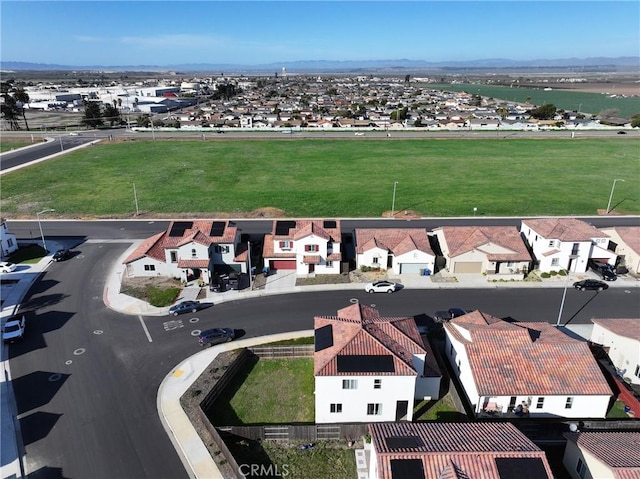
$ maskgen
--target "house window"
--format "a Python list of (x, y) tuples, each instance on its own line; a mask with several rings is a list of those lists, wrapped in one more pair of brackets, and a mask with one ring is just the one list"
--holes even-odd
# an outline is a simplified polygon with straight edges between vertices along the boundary
[(317, 245), (305, 245), (305, 251), (308, 252), (318, 252), (319, 250), (319, 246)]
[(573, 243), (572, 248), (571, 256), (576, 256), (578, 255), (579, 247), (579, 243)]
[(333, 266), (333, 261), (328, 261), (330, 260), (326, 261), (326, 267), (328, 268), (332, 268)]
[(378, 257), (374, 257), (372, 260), (373, 265), (374, 264), (378, 264), (379, 263), (379, 259)]
[(640, 379), (640, 365), (637, 365), (635, 369), (634, 375), (636, 376), (634, 377), (639, 377)]
[(340, 403), (333, 403), (331, 404), (330, 405), (330, 412), (333, 413), (342, 413), (342, 404)]
[(576, 467), (576, 471), (579, 474), (580, 478), (584, 478), (586, 474), (586, 470), (587, 470), (586, 466), (580, 457), (578, 460)]
[(559, 264), (559, 258), (552, 258), (551, 265), (554, 266), (558, 266)]
[(287, 240), (285, 241), (280, 241), (279, 244), (280, 249), (285, 250), (290, 250), (292, 247), (292, 241)]
[(367, 415), (381, 415), (382, 413), (382, 404), (378, 403), (370, 403), (368, 404), (367, 405)]
[(539, 397), (537, 400), (536, 408), (538, 409), (542, 409), (544, 405), (544, 397)]
[(381, 379), (374, 379), (374, 389), (381, 389)]
[(178, 261), (177, 256), (177, 252), (175, 251), (171, 251), (170, 254), (170, 262), (173, 263), (177, 263)]
[(155, 265), (144, 265), (144, 270), (147, 271), (155, 271)]
[(191, 254), (192, 258), (196, 258), (197, 256), (197, 252), (195, 248), (194, 247), (191, 251)]
[(357, 380), (353, 379), (344, 379), (346, 380), (342, 380), (342, 389), (357, 389)]
[(555, 240), (550, 240), (548, 245), (549, 247), (553, 247), (555, 244)]
[(216, 252), (219, 253), (229, 253), (230, 249), (229, 246), (216, 245)]
[(8, 247), (12, 247), (13, 245), (13, 240), (12, 238), (8, 238), (7, 241)]
[(573, 400), (575, 398), (571, 397), (567, 397), (565, 405), (565, 409), (570, 409), (572, 408)]

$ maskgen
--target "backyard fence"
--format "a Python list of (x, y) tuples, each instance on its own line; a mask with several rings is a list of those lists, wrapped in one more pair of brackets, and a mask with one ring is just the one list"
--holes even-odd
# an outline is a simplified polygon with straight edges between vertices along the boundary
[(241, 426), (216, 426), (217, 430), (223, 433), (228, 433), (248, 439), (253, 440), (270, 440), (310, 442), (321, 440), (338, 440), (355, 441), (359, 439), (368, 432), (367, 424), (358, 423), (356, 424), (338, 424), (290, 425)]
[(297, 345), (287, 346), (283, 345), (279, 346), (258, 346), (247, 348), (257, 356), (263, 359), (298, 358), (313, 357), (314, 353), (314, 344), (308, 344), (304, 345)]

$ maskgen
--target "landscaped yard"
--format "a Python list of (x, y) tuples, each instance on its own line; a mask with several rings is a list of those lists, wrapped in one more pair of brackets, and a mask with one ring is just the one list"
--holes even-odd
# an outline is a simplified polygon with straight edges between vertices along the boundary
[(612, 204), (615, 212), (640, 214), (640, 192), (637, 187), (640, 169), (636, 138), (567, 139), (379, 140), (352, 141), (348, 140), (180, 141), (144, 141), (98, 145), (3, 176), (0, 206), (4, 215), (11, 217), (33, 216), (42, 208), (53, 208), (59, 216), (90, 217), (131, 216), (137, 211), (132, 187), (135, 183), (140, 212), (150, 215), (174, 214), (212, 216), (223, 215), (242, 216), (264, 207), (274, 208), (286, 217), (378, 217), (390, 210), (394, 183), (398, 181), (395, 199), (395, 211), (412, 210), (423, 216), (469, 216), (474, 214), (492, 216), (561, 215), (592, 215), (606, 207), (614, 177), (627, 180), (617, 183)]

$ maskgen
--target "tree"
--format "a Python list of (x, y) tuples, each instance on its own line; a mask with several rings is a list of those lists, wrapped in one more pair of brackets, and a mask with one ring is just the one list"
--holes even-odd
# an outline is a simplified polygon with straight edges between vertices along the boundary
[[(103, 114), (103, 118), (110, 123), (110, 126), (112, 126), (116, 123), (120, 124), (120, 119), (121, 119), (119, 110), (110, 104), (106, 104), (104, 110)], [(114, 103), (116, 103), (115, 101), (114, 99)]]
[(27, 130), (29, 129), (28, 124), (26, 119), (25, 110), (24, 106), (29, 103), (30, 99), (29, 95), (24, 89), (20, 88), (15, 91), (14, 96), (16, 102), (20, 104), (19, 107), (21, 111), (23, 119), (25, 123), (25, 127)]
[(99, 102), (91, 101), (85, 101), (84, 106), (85, 108), (84, 117), (82, 121), (87, 127), (95, 128), (99, 126), (103, 125), (102, 115), (101, 108)]
[(11, 130), (19, 130), (19, 125), (17, 119), (19, 112), (18, 107), (17, 109), (15, 98), (7, 93), (2, 94), (3, 101), (4, 100), (0, 106), (0, 110), (4, 119), (8, 122)]
[(555, 115), (557, 110), (555, 105), (551, 104), (546, 104), (548, 105), (543, 105), (537, 108), (530, 111), (531, 117), (541, 120), (546, 120), (553, 119)]
[(640, 117), (637, 116), (633, 118), (631, 122), (631, 127), (634, 128), (640, 128)]

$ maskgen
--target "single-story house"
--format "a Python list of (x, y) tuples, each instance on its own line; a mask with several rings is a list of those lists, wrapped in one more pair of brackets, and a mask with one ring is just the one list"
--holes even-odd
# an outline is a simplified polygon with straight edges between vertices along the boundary
[(18, 244), (15, 235), (9, 232), (7, 224), (6, 219), (0, 217), (0, 258), (4, 259), (12, 253), (18, 249)]
[(640, 318), (612, 318), (608, 319), (596, 318), (592, 318), (593, 328), (590, 337), (590, 341), (603, 346), (609, 357), (612, 363), (616, 368), (619, 375), (624, 378), (629, 378), (632, 383), (640, 385)]
[(636, 479), (640, 477), (640, 432), (571, 432), (563, 434), (567, 441), (563, 458), (563, 464), (571, 479)]
[(635, 274), (640, 274), (640, 226), (619, 226), (610, 228), (599, 229), (609, 237), (608, 249), (616, 253), (617, 257), (617, 264), (624, 266), (631, 272)]

